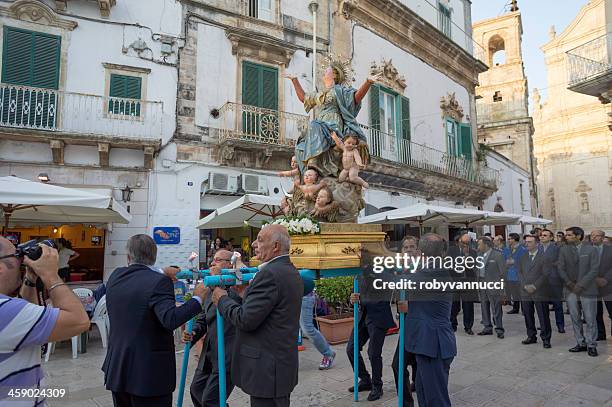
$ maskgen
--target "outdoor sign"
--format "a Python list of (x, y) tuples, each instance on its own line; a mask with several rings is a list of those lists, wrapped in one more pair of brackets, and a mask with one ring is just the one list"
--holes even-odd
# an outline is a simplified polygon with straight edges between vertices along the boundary
[(180, 227), (154, 227), (153, 233), (154, 241), (158, 244), (180, 244)]

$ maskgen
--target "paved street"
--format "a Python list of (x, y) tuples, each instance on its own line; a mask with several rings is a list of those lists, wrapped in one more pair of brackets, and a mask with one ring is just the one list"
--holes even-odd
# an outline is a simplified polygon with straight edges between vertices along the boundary
[[(572, 354), (566, 350), (575, 344), (571, 328), (564, 334), (553, 333), (552, 349), (544, 350), (541, 343), (526, 346), (519, 343), (526, 337), (522, 315), (504, 315), (507, 336), (502, 341), (494, 336), (478, 337), (469, 337), (460, 330), (457, 335), (458, 355), (451, 368), (450, 387), (453, 406), (522, 407), (540, 406), (569, 407), (612, 407), (612, 341), (609, 337), (607, 343), (599, 342), (600, 356), (596, 358), (588, 357), (586, 353)], [(100, 367), (104, 358), (104, 351), (96, 331), (89, 343), (88, 352), (74, 360), (70, 356), (69, 341), (59, 346), (45, 367), (49, 386), (69, 386), (69, 400), (51, 402), (51, 406), (112, 406), (111, 394), (103, 388), (103, 378)], [(312, 406), (323, 406), (336, 407), (353, 405), (352, 396), (346, 390), (352, 383), (352, 373), (342, 344), (334, 347), (338, 355), (334, 366), (330, 371), (320, 372), (317, 368), (321, 357), (307, 340), (307, 350), (300, 353), (300, 382), (292, 395), (292, 405), (301, 407)], [(384, 350), (384, 397), (380, 402), (366, 402), (367, 393), (361, 393), (362, 400), (358, 405), (382, 406), (386, 407), (398, 405), (390, 365), (397, 340), (397, 335), (387, 337)], [(233, 407), (248, 406), (248, 398), (239, 390), (235, 390), (228, 402)], [(195, 364), (191, 359), (188, 378), (192, 376)], [(184, 406), (192, 406), (187, 390)], [(177, 378), (182, 357), (180, 353), (177, 357)], [(566, 325), (571, 326), (566, 314)], [(477, 305), (476, 316), (480, 312)]]

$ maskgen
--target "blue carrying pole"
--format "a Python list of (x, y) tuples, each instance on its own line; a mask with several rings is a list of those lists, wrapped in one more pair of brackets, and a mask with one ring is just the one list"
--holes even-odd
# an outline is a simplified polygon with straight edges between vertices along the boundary
[(225, 359), (224, 336), (224, 322), (223, 318), (218, 309), (216, 310), (217, 326), (218, 350), (218, 358), (219, 380), (219, 407), (226, 407), (226, 372)]
[[(359, 314), (358, 303), (357, 301), (353, 304), (354, 322), (353, 338), (354, 344), (353, 350), (354, 362), (354, 401), (358, 401), (358, 391), (359, 367), (358, 359), (359, 354), (358, 347), (358, 334)], [(354, 279), (354, 293), (359, 293), (358, 280), (356, 276)]]
[[(183, 360), (181, 369), (181, 373), (179, 389), (177, 400), (177, 407), (182, 407), (186, 377), (187, 370), (191, 345), (191, 342), (187, 342), (185, 345), (184, 350)], [(187, 333), (191, 333), (193, 328), (194, 317), (187, 322), (186, 331)]]
[[(404, 382), (405, 362), (404, 357), (405, 353), (404, 350), (404, 346), (405, 314), (402, 312), (400, 312), (399, 325), (399, 358), (398, 381), (398, 407), (403, 407), (404, 389)], [(401, 289), (400, 294), (400, 301), (405, 301), (405, 291)]]

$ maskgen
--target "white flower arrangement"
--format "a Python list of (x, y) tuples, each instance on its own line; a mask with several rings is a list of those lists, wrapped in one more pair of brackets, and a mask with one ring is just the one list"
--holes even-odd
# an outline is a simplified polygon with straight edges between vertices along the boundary
[(320, 232), (320, 226), (319, 222), (313, 219), (306, 215), (301, 216), (286, 216), (277, 218), (272, 221), (268, 222), (264, 222), (263, 227), (274, 224), (281, 225), (287, 228), (289, 235), (297, 235), (316, 234)]

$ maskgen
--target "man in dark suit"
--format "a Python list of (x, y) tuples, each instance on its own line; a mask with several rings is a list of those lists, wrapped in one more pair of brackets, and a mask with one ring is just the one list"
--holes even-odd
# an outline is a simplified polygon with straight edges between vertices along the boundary
[(552, 306), (555, 314), (555, 321), (559, 333), (565, 333), (565, 322), (562, 303), (563, 297), (563, 281), (558, 272), (558, 260), (560, 248), (554, 242), (554, 236), (552, 231), (545, 229), (541, 232), (540, 241), (541, 251), (544, 257), (545, 265), (548, 269), (548, 290), (549, 302)]
[[(213, 303), (211, 296), (207, 296), (204, 302), (204, 308), (196, 320), (191, 334), (184, 332), (183, 337), (183, 342), (191, 342), (194, 346), (199, 339), (206, 335), (199, 360), (190, 389), (191, 398), (195, 407), (219, 407), (219, 376), (218, 353), (217, 322), (216, 307)], [(231, 368), (232, 352), (235, 336), (235, 327), (227, 320), (224, 324), (224, 336), (226, 375), (226, 389), (228, 398), (234, 387), (230, 376)], [(224, 249), (220, 249), (215, 252), (210, 268), (211, 275), (218, 275), (221, 269), (227, 269), (232, 268), (232, 252)], [(241, 296), (232, 288), (227, 294), (234, 300), (241, 303)]]
[(286, 228), (280, 225), (270, 225), (261, 229), (253, 245), (257, 258), (262, 262), (256, 275), (245, 292), (242, 304), (229, 297), (226, 291), (216, 287), (213, 293), (213, 301), (225, 319), (236, 327), (236, 335), (231, 367), (231, 376), (234, 383), (250, 396), (251, 406), (258, 407), (274, 406), (275, 407), (290, 406), (290, 395), (298, 380), (298, 354), (297, 345), (302, 296), (304, 292), (303, 282), (298, 272), (289, 259), (290, 239)]
[(537, 314), (541, 329), (541, 337), (544, 348), (550, 348), (551, 331), (550, 314), (548, 307), (548, 277), (549, 269), (546, 265), (545, 259), (541, 249), (538, 248), (538, 236), (525, 236), (525, 240), (527, 251), (519, 260), (518, 265), (518, 270), (523, 311), (527, 333), (527, 338), (521, 342), (526, 345), (534, 343), (537, 343), (537, 331), (535, 323), (534, 310)]
[[(565, 284), (565, 294), (572, 322), (577, 345), (568, 351), (573, 352), (579, 352), (588, 351), (588, 356), (597, 356), (597, 331), (596, 316), (597, 300), (599, 293), (595, 280), (599, 272), (599, 259), (597, 251), (593, 246), (582, 243), (584, 236), (584, 230), (578, 227), (566, 228), (566, 238), (567, 244), (561, 248), (559, 259), (559, 273)], [(587, 325), (586, 333), (583, 331), (582, 314)]]
[[(474, 333), (472, 329), (474, 321), (474, 303), (477, 299), (473, 290), (465, 290), (461, 292), (456, 292), (453, 301), (451, 313), (451, 323), (454, 331), (456, 331), (458, 323), (457, 316), (461, 309), (463, 309), (463, 324), (465, 333), (472, 336)], [(455, 264), (475, 264), (475, 259), (478, 255), (476, 251), (469, 247), (471, 239), (467, 231), (461, 234), (456, 245), (449, 248), (447, 255), (455, 259)], [(456, 268), (452, 272), (452, 276), (455, 281), (476, 281), (475, 269), (466, 267), (463, 272), (457, 272)]]
[[(478, 280), (486, 282), (498, 282), (505, 278), (506, 272), (506, 266), (504, 260), (504, 256), (498, 251), (492, 249), (493, 243), (489, 237), (481, 237), (478, 241), (478, 250), (482, 259), (483, 267), (478, 268)], [(493, 321), (498, 338), (504, 339), (504, 331), (502, 319), (503, 314), (501, 304), (502, 290), (487, 289), (479, 291), (481, 305), (482, 321), (484, 328), (478, 335), (493, 335), (493, 325), (491, 321), (491, 312), (493, 315)]]
[[(596, 315), (598, 330), (598, 336), (597, 340), (606, 340), (606, 331), (603, 314), (603, 309), (605, 305), (609, 317), (612, 323), (612, 246), (604, 245), (605, 233), (600, 230), (592, 230), (591, 237), (593, 247), (597, 250), (599, 258), (600, 264), (598, 276), (596, 279), (596, 283), (599, 289), (599, 293), (602, 300), (598, 300), (597, 307), (597, 315)], [(611, 337), (612, 335), (612, 326), (611, 328)]]
[[(457, 353), (456, 342), (450, 320), (451, 307), (453, 296), (453, 292), (427, 292), (420, 290), (410, 291), (408, 310), (405, 321), (405, 349), (416, 355), (417, 365), (416, 391), (419, 407), (450, 407), (451, 403), (448, 391), (448, 382), (450, 367), (453, 360)], [(440, 235), (429, 233), (422, 236), (418, 246), (425, 257), (442, 257), (446, 251), (446, 243)], [(437, 269), (424, 264), (424, 268), (411, 275), (411, 279), (419, 286), (420, 282), (431, 281), (435, 279), (439, 281), (451, 281), (449, 270)]]
[(109, 344), (102, 370), (104, 371), (106, 388), (112, 391), (114, 405), (119, 407), (160, 406), (170, 407), (172, 403), (172, 395), (176, 385), (176, 376), (175, 353), (173, 331), (198, 314), (202, 309), (205, 292), (203, 285), (196, 287), (193, 298), (180, 307), (176, 306), (172, 280), (155, 267), (157, 249), (152, 237), (142, 234), (130, 237), (127, 243), (128, 261), (129, 266), (116, 269), (106, 283), (106, 300), (110, 323)]
[[(363, 275), (359, 277), (359, 293), (352, 293), (350, 299), (351, 304), (358, 302), (360, 306), (358, 326), (358, 374), (360, 379), (358, 385), (358, 391), (370, 391), (367, 401), (374, 401), (380, 399), (383, 394), (382, 371), (383, 367), (382, 352), (387, 330), (396, 326), (393, 317), (390, 306), (391, 293), (373, 289), (373, 278), (381, 278), (380, 274), (373, 274), (372, 263), (368, 261), (369, 254), (362, 252), (362, 259)], [(346, 348), (347, 355), (353, 369), (355, 364), (354, 357), (354, 333), (352, 330)], [(368, 354), (372, 371), (371, 377), (366, 368), (361, 352), (364, 345), (369, 341)], [(352, 393), (355, 387), (351, 386), (348, 391)]]

